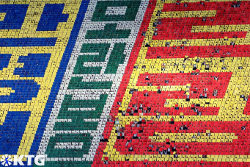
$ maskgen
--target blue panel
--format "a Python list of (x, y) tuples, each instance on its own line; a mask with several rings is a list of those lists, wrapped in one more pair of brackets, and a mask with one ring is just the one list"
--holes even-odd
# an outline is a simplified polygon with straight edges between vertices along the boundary
[(19, 75), (22, 77), (43, 77), (47, 66), (50, 59), (51, 54), (28, 54), (28, 56), (20, 56), (18, 60), (18, 63), (24, 63), (24, 66), (21, 68), (16, 68), (14, 72), (15, 75)]
[(56, 31), (56, 29), (58, 25), (59, 22), (66, 22), (68, 18), (69, 15), (67, 14), (62, 14), (64, 8), (64, 4), (46, 4), (37, 28), (37, 31)]
[(21, 4), (23, 5), (12, 5), (9, 4), (5, 5), (0, 5), (0, 13), (6, 13), (5, 17), (3, 21), (0, 21), (0, 29), (21, 29), (27, 11), (28, 5), (24, 4), (26, 5)]
[(57, 38), (0, 38), (0, 47), (12, 47), (29, 46), (54, 46), (56, 42)]
[(76, 40), (83, 20), (88, 6), (89, 0), (83, 0), (80, 7), (73, 29), (72, 29), (68, 44), (66, 48), (56, 77), (47, 103), (40, 122), (39, 125), (38, 129), (29, 154), (36, 154), (44, 131), (48, 120), (57, 94), (60, 87), (60, 84), (64, 75), (68, 62)]
[(24, 112), (16, 111), (14, 112), (8, 112), (5, 119), (4, 123), (0, 127), (0, 154), (12, 154), (16, 155), (25, 129), (27, 123), (30, 115), (30, 112)]
[(0, 80), (0, 87), (7, 88), (12, 88), (12, 90), (15, 90), (15, 93), (11, 93), (10, 95), (5, 95), (1, 96), (0, 94), (0, 103), (26, 103), (28, 99), (29, 100), (30, 100), (34, 97), (36, 97), (40, 87), (37, 83), (32, 80)]
[(11, 54), (0, 54), (0, 70), (2, 70), (2, 69), (7, 67), (9, 63), (10, 57), (11, 59)]

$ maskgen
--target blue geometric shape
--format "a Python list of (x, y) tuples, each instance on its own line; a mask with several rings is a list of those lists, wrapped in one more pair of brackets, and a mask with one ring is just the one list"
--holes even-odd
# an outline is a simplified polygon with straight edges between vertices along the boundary
[(29, 120), (30, 112), (24, 111), (26, 112), (14, 111), (12, 112), (8, 112), (5, 118), (3, 125), (0, 125), (0, 153), (1, 155), (6, 154), (12, 154), (16, 155), (25, 129), (28, 121)]
[(29, 154), (32, 155), (36, 154), (40, 144), (43, 134), (44, 131), (54, 104), (58, 92), (68, 63), (72, 52), (75, 45), (76, 40), (84, 18), (86, 13), (89, 2), (89, 0), (82, 0), (80, 8), (72, 30), (71, 33), (69, 40), (61, 61), (52, 89), (47, 103), (45, 108), (43, 112), (43, 115), (40, 121), (31, 149)]
[(64, 4), (46, 4), (37, 28), (37, 31), (56, 31), (56, 29), (58, 25), (59, 22), (66, 22), (68, 18), (69, 15), (67, 14), (62, 14), (64, 8)]
[(21, 68), (16, 68), (14, 72), (15, 75), (19, 75), (22, 77), (43, 77), (49, 61), (50, 59), (51, 54), (28, 54), (28, 56), (20, 56), (18, 60), (18, 63), (24, 63), (24, 66)]
[(55, 46), (55, 45), (57, 38), (0, 38), (0, 47), (17, 47), (24, 46), (22, 47), (29, 46)]
[(4, 5), (0, 5), (0, 13), (6, 13), (6, 14), (3, 21), (0, 21), (0, 29), (21, 29), (23, 22), (25, 18), (28, 7), (28, 5), (24, 4), (16, 4), (14, 5), (8, 4)]
[(7, 88), (12, 88), (12, 90), (15, 90), (15, 93), (10, 93), (10, 95), (0, 95), (0, 103), (24, 103), (28, 101), (26, 100), (30, 100), (34, 97), (36, 97), (40, 87), (37, 83), (32, 80), (0, 80), (0, 87)]
[(10, 57), (11, 59), (11, 54), (0, 54), (0, 70), (2, 70), (2, 69), (7, 67), (9, 63)]

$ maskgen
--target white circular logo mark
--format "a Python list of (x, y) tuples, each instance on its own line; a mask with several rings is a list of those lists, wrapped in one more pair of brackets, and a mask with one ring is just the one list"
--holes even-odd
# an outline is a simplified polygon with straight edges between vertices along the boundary
[(0, 163), (4, 166), (8, 166), (12, 165), (13, 160), (12, 159), (10, 155), (3, 155), (0, 161), (2, 162)]

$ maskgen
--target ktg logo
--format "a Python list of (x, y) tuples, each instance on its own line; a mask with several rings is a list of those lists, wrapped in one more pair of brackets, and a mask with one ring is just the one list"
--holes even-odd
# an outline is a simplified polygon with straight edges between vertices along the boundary
[(6, 154), (7, 155), (3, 155), (0, 161), (2, 166), (24, 166), (23, 158), (26, 158), (26, 161), (25, 165), (27, 166), (31, 166), (33, 163), (33, 161), (35, 165), (40, 166), (44, 166), (45, 164), (45, 160), (46, 156), (44, 155), (36, 155), (38, 156), (30, 155), (14, 155), (14, 157)]

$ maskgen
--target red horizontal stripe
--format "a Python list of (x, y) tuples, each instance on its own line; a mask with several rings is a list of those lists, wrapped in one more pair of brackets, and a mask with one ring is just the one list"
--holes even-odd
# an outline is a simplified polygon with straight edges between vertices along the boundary
[[(166, 142), (162, 143), (156, 142), (152, 142), (149, 136), (153, 136), (154, 132), (163, 133), (206, 133), (206, 130), (210, 130), (210, 133), (234, 133), (239, 138), (232, 141), (234, 142), (220, 143), (200, 143), (195, 142), (183, 143), (171, 143), (171, 146), (176, 146), (176, 150), (177, 154), (184, 154), (215, 155), (248, 155), (250, 150), (246, 146), (250, 144), (250, 142), (247, 138), (250, 131), (247, 127), (245, 131), (241, 129), (242, 126), (246, 126), (249, 122), (212, 122), (204, 122), (198, 121), (196, 122), (175, 122), (173, 125), (168, 122), (153, 122), (153, 125), (146, 121), (146, 124), (142, 124), (143, 128), (143, 133), (139, 133), (139, 127), (131, 127), (132, 122), (130, 125), (125, 126), (125, 139), (121, 139), (117, 140), (115, 146), (116, 150), (120, 152), (120, 154), (160, 154), (156, 150), (157, 147), (161, 147), (165, 149), (169, 147), (169, 146)], [(139, 139), (133, 139), (131, 145), (134, 151), (128, 151), (128, 147), (126, 145), (127, 140), (131, 140), (134, 133), (138, 134)], [(146, 149), (152, 144), (154, 147), (152, 153)], [(180, 127), (185, 125), (189, 130), (180, 130)], [(185, 146), (189, 146), (188, 150)]]
[(180, 47), (152, 47), (148, 48), (148, 51), (146, 57), (147, 59), (151, 59), (159, 57), (164, 58), (183, 58), (187, 56), (191, 58), (196, 57), (249, 57), (250, 49), (250, 47), (246, 45), (237, 45), (233, 46), (229, 45), (231, 46), (186, 46), (182, 48)]

